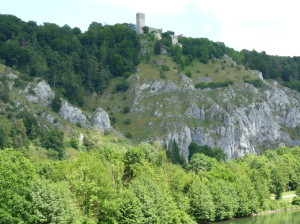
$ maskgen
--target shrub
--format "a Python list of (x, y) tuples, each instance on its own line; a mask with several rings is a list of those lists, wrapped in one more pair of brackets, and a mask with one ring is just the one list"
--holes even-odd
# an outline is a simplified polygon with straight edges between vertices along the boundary
[(110, 135), (111, 131), (110, 133), (110, 130), (106, 130), (108, 129), (104, 130), (103, 136), (104, 135)]
[(131, 74), (130, 72), (125, 72), (124, 75), (125, 78), (129, 78)]
[(250, 80), (247, 79), (243, 81), (246, 83), (248, 83), (253, 85), (254, 87), (259, 88), (263, 87), (263, 81), (260, 79), (258, 79)]
[(167, 78), (166, 77), (166, 76), (162, 71), (160, 74), (160, 78), (163, 79)]
[(128, 125), (129, 124), (131, 123), (131, 119), (130, 118), (126, 118), (128, 119), (125, 119), (124, 124)]
[(132, 133), (128, 132), (125, 134), (126, 139), (127, 138), (130, 139), (134, 138), (133, 137)]
[(161, 67), (161, 71), (170, 71), (170, 70), (169, 66), (162, 64)]
[(215, 158), (216, 160), (221, 161), (225, 161), (226, 159), (226, 155), (224, 151), (220, 148), (212, 148), (206, 145), (202, 146), (198, 145), (194, 142), (191, 142), (188, 148), (189, 152), (189, 155), (188, 159), (190, 160), (193, 155), (199, 153), (201, 153), (209, 157)]
[(117, 84), (116, 83), (115, 91), (120, 92), (125, 92), (129, 87), (129, 82), (126, 80), (122, 80), (122, 81)]
[(58, 113), (61, 107), (62, 101), (60, 96), (58, 95), (60, 94), (56, 94), (54, 98), (51, 103), (51, 106), (52, 110)]
[(129, 113), (130, 111), (130, 107), (126, 106), (125, 106), (122, 111), (122, 113)]
[(89, 151), (95, 148), (96, 144), (96, 140), (91, 136), (87, 136), (86, 138), (86, 135), (83, 139), (83, 144), (85, 148)]
[(28, 93), (32, 95), (35, 95), (36, 94), (32, 87), (28, 89)]
[(300, 186), (298, 186), (296, 190), (296, 195), (300, 197)]
[(109, 116), (110, 122), (113, 126), (116, 122), (116, 117), (113, 115), (111, 115)]
[(42, 146), (49, 150), (50, 149), (52, 149), (56, 151), (57, 153), (57, 159), (62, 159), (64, 155), (65, 151), (64, 152), (63, 139), (64, 133), (55, 129), (50, 131), (49, 131), (43, 136), (42, 141)]
[(8, 88), (5, 88), (1, 90), (0, 93), (0, 101), (1, 99), (4, 103), (8, 103), (10, 101), (10, 97), (9, 90)]
[(200, 82), (202, 83), (198, 83), (194, 86), (198, 89), (211, 88), (213, 89), (216, 88), (226, 87), (233, 84), (233, 81), (229, 80), (228, 80), (224, 82), (212, 82), (208, 83)]
[(74, 137), (73, 136), (70, 140), (70, 146), (75, 149), (79, 149), (79, 142), (78, 138)]
[(300, 197), (298, 196), (296, 197), (294, 197), (292, 201), (292, 204), (295, 205), (300, 205)]
[(190, 78), (192, 77), (192, 75), (190, 71), (186, 71), (188, 72), (185, 72), (185, 75)]

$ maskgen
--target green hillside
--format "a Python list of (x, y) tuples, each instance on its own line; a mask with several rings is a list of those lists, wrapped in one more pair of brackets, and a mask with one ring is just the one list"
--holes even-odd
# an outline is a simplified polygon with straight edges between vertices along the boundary
[[(205, 223), (249, 216), (259, 212), (293, 207), (299, 209), (300, 181), (300, 147), (291, 147), (299, 144), (299, 93), (290, 89), (300, 90), (300, 57), (278, 57), (247, 50), (237, 51), (228, 47), (224, 43), (211, 41), (206, 38), (179, 37), (179, 45), (172, 45), (171, 37), (172, 31), (163, 32), (160, 40), (148, 33), (137, 35), (133, 24), (104, 25), (93, 21), (86, 33), (77, 28), (47, 23), (40, 25), (33, 21), (25, 22), (13, 15), (0, 15), (0, 224), (30, 223), (139, 224), (149, 223), (174, 224)], [(291, 200), (280, 200), (285, 191), (294, 191), (298, 196)]]
[[(130, 76), (130, 78), (126, 80), (121, 77), (112, 79), (108, 88), (102, 96), (102, 97), (89, 101), (90, 108), (96, 105), (101, 105), (111, 116), (115, 128), (125, 135), (132, 134), (132, 137), (136, 140), (141, 140), (149, 137), (147, 133), (151, 133), (155, 132), (158, 136), (160, 132), (160, 126), (154, 127), (150, 130), (145, 129), (150, 121), (155, 124), (160, 122), (162, 120), (147, 111), (145, 111), (140, 117), (135, 113), (130, 113), (130, 111), (125, 111), (131, 109), (136, 96), (134, 93), (134, 80), (138, 77), (139, 83), (148, 83), (161, 81), (166, 82), (170, 81), (176, 84), (180, 83), (182, 74), (187, 74), (191, 73), (191, 79), (195, 84), (201, 82), (206, 79), (209, 82), (225, 82), (228, 80), (233, 81), (237, 86), (247, 80), (257, 80), (258, 76), (250, 70), (241, 65), (237, 65), (233, 62), (228, 62), (223, 59), (213, 60), (205, 64), (195, 60), (188, 66), (185, 66), (183, 71), (178, 70), (177, 64), (168, 55), (159, 55), (157, 56), (152, 56), (150, 62), (141, 62), (137, 68), (138, 72)], [(188, 102), (184, 102), (186, 96), (184, 95), (178, 95), (178, 103), (176, 108), (165, 108), (165, 112), (172, 112), (182, 114), (185, 112)], [(175, 92), (173, 93), (168, 93), (151, 96), (145, 96), (143, 103), (145, 104), (159, 102), (163, 102), (164, 99), (179, 94)], [(129, 88), (125, 91), (116, 91), (116, 87), (118, 83), (128, 82)], [(208, 96), (212, 97), (222, 90), (217, 89), (207, 92), (202, 93)], [(194, 121), (198, 123), (199, 125), (199, 121)]]

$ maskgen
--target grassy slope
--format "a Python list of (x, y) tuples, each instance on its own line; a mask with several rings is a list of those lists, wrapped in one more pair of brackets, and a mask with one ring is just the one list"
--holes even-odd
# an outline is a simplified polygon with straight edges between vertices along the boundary
[[(132, 133), (136, 140), (145, 139), (152, 132), (158, 134), (163, 131), (158, 128), (158, 124), (162, 122), (161, 118), (153, 116), (153, 113), (156, 108), (156, 102), (162, 103), (166, 99), (174, 98), (180, 103), (167, 108), (159, 108), (160, 111), (168, 114), (183, 114), (186, 109), (189, 102), (187, 102), (184, 94), (175, 92), (171, 93), (145, 97), (143, 101), (144, 105), (151, 105), (151, 110), (147, 110), (146, 113), (142, 114), (123, 113), (123, 108), (127, 107), (131, 108), (135, 97), (132, 88), (126, 92), (116, 93), (114, 89), (121, 78), (116, 78), (111, 81), (109, 88), (102, 97), (89, 101), (90, 105), (99, 105), (109, 113), (116, 118), (115, 128), (124, 134), (129, 132)], [(199, 82), (199, 76), (210, 78), (215, 82), (222, 82), (228, 80), (232, 80), (235, 82), (241, 82), (245, 79), (255, 79), (258, 77), (252, 74), (251, 70), (247, 70), (242, 66), (236, 66), (222, 60), (211, 61), (207, 64), (204, 64), (195, 59), (191, 65), (185, 67), (183, 71), (178, 71), (177, 67), (170, 57), (166, 56), (152, 56), (150, 63), (142, 62), (138, 67), (139, 72), (132, 77), (139, 76), (139, 83), (150, 83), (155, 80), (162, 80), (161, 75), (163, 72), (163, 80), (166, 82), (171, 80), (175, 83), (181, 82), (181, 74), (188, 71), (192, 73), (192, 77), (191, 78), (195, 84)], [(203, 92), (203, 94), (213, 99), (215, 97), (223, 90), (217, 89), (207, 92)], [(190, 120), (186, 122), (203, 126), (208, 126), (210, 123), (194, 120)], [(161, 65), (166, 65), (171, 69), (168, 71), (161, 72)], [(131, 124), (124, 124), (125, 119), (131, 119)], [(150, 127), (147, 126), (150, 120), (154, 124)], [(174, 118), (174, 122), (179, 120)], [(169, 123), (173, 119), (168, 119)], [(193, 94), (192, 92), (187, 94)], [(197, 105), (201, 107), (203, 105)]]

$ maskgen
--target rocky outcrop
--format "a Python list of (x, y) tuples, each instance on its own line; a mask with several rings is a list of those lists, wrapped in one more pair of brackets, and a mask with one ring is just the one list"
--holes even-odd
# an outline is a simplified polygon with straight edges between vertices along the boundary
[[(67, 102), (63, 100), (62, 103), (61, 107), (59, 111), (59, 115), (66, 120), (67, 120), (75, 124), (79, 124), (83, 127), (88, 128), (96, 127), (102, 134), (107, 130), (111, 130), (112, 128), (110, 123), (109, 116), (101, 107), (97, 108), (93, 114), (84, 113), (78, 108), (71, 105)], [(90, 117), (90, 119), (87, 118)]]
[[(200, 145), (207, 145), (213, 147), (220, 147), (226, 152), (228, 159), (241, 157), (248, 153), (254, 153), (259, 154), (262, 149), (272, 149), (283, 145), (294, 146), (300, 144), (300, 138), (299, 134), (300, 126), (300, 93), (279, 85), (276, 81), (264, 81), (264, 86), (260, 88), (256, 88), (252, 84), (242, 83), (236, 83), (229, 87), (217, 89), (208, 89), (202, 90), (193, 88), (192, 81), (185, 76), (182, 76), (181, 81), (177, 82), (169, 80), (168, 83), (162, 80), (140, 83), (139, 79), (134, 80), (134, 89), (135, 97), (131, 112), (145, 120), (147, 116), (152, 128), (148, 130), (147, 136), (147, 140), (159, 139), (163, 145), (167, 145), (175, 139), (182, 151), (182, 155), (188, 158), (188, 145), (193, 141)], [(261, 73), (257, 72), (255, 73), (260, 79)], [(152, 119), (151, 116), (157, 117), (156, 119)], [(154, 121), (159, 117), (159, 121)], [(161, 99), (158, 103), (157, 98)]]
[(103, 133), (107, 130), (108, 130), (112, 129), (109, 118), (109, 116), (103, 109), (99, 108), (98, 107), (92, 116), (92, 120), (91, 121), (93, 125), (97, 127), (98, 130), (102, 133)]
[(61, 107), (59, 111), (59, 115), (66, 120), (67, 120), (75, 124), (79, 124), (84, 127), (88, 127), (88, 122), (87, 118), (80, 109), (71, 105), (67, 102), (63, 100), (62, 103)]
[(45, 81), (42, 81), (37, 83), (30, 83), (28, 84), (23, 92), (24, 93), (26, 94), (25, 97), (27, 100), (33, 103), (39, 104), (41, 106), (46, 107), (50, 105), (55, 96), (55, 94), (50, 87)]

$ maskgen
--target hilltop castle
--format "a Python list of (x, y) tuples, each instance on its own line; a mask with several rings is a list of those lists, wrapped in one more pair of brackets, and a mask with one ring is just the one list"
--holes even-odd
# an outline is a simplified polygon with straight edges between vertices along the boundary
[[(137, 13), (136, 16), (136, 33), (139, 34), (143, 34), (143, 28), (145, 25), (145, 14), (143, 13)], [(158, 29), (150, 27), (148, 27), (149, 29), (149, 33), (151, 33), (159, 40), (161, 39), (162, 29)], [(184, 35), (171, 35), (172, 43), (173, 45), (177, 45), (181, 46), (180, 42), (179, 44), (178, 41), (178, 37), (182, 37)]]
[[(143, 13), (137, 13), (136, 16), (136, 30), (137, 34), (143, 34), (144, 32), (143, 33), (143, 28), (145, 25), (145, 14)], [(161, 39), (162, 29), (158, 29), (150, 27), (148, 27), (149, 29), (149, 33), (152, 33), (157, 39)]]
[(143, 34), (143, 29), (142, 29), (145, 25), (145, 14), (143, 13), (137, 13), (136, 16), (136, 30), (137, 34)]

